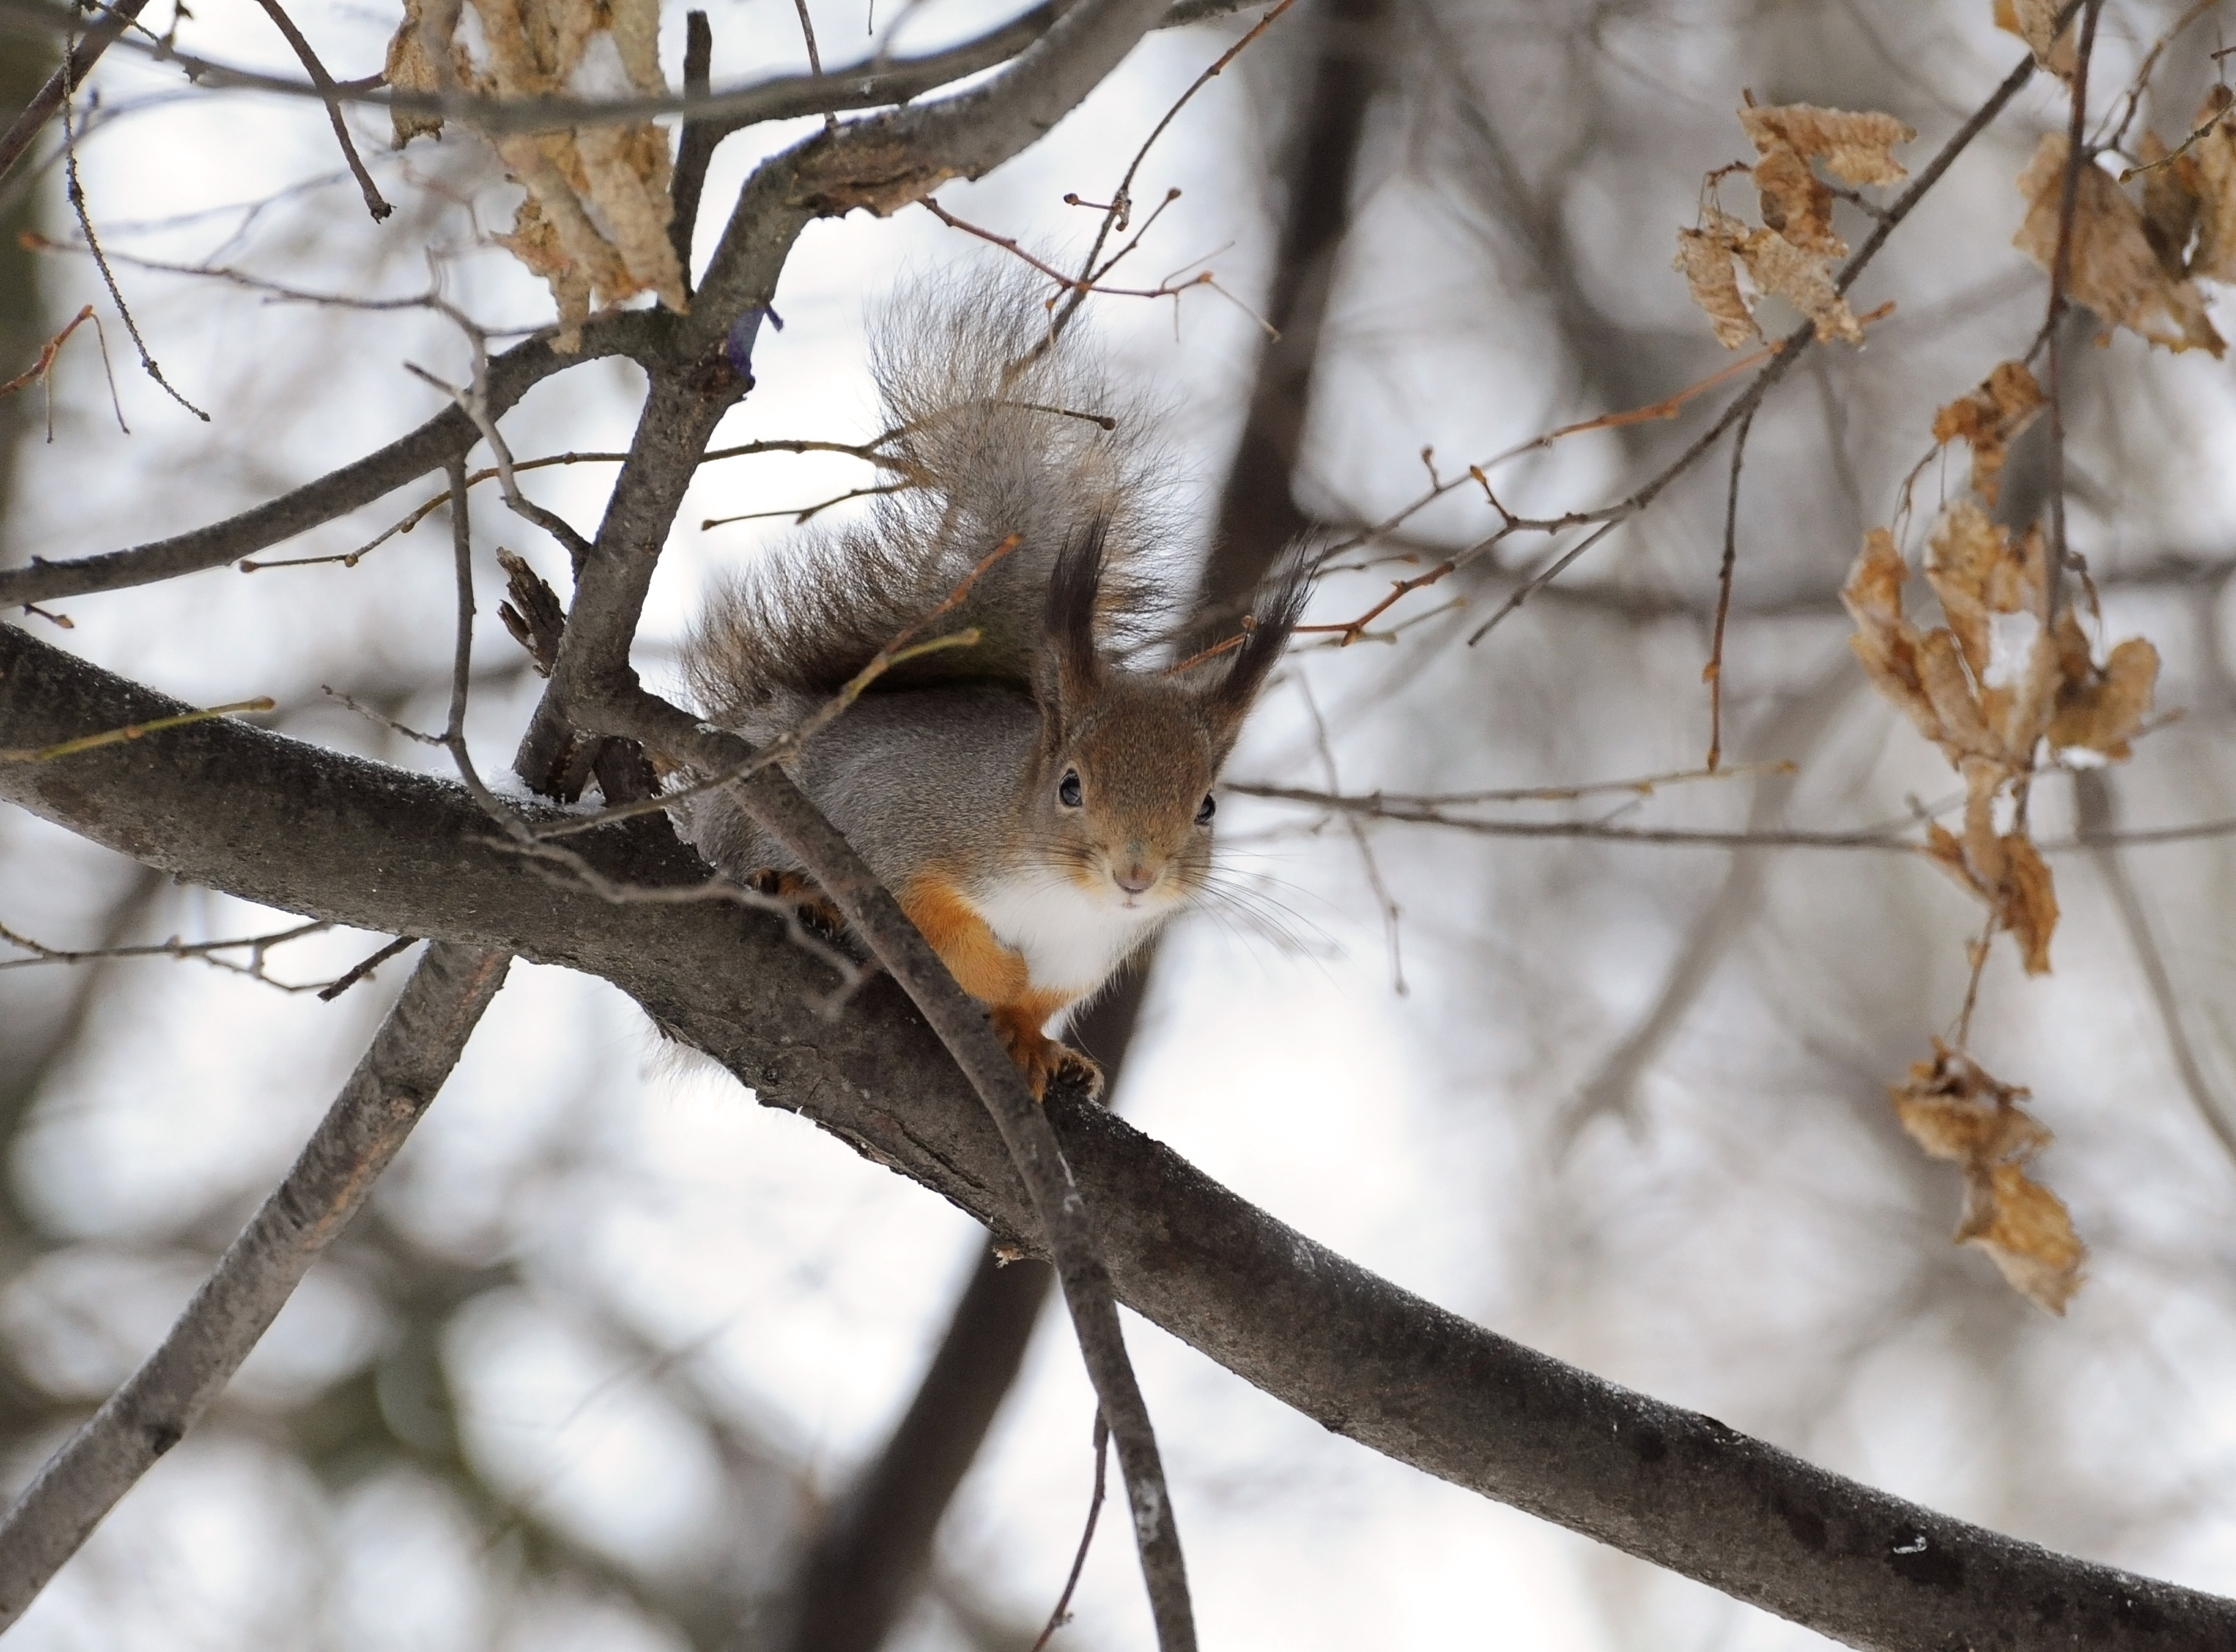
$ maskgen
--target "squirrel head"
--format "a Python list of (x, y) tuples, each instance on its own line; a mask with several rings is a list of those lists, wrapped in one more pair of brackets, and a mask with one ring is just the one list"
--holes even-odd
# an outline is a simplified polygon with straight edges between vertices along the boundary
[(1292, 563), (1263, 601), (1238, 646), (1212, 662), (1212, 669), (1179, 677), (1128, 670), (1104, 657), (1094, 633), (1102, 577), (1105, 523), (1098, 521), (1073, 539), (1058, 560), (1050, 580), (1033, 687), (1042, 716), (1042, 737), (1023, 803), (1028, 849), (1085, 889), (1122, 907), (1167, 909), (1200, 891), (1210, 874), (1214, 783), (1260, 687), (1301, 612), (1306, 588), (1300, 567)]

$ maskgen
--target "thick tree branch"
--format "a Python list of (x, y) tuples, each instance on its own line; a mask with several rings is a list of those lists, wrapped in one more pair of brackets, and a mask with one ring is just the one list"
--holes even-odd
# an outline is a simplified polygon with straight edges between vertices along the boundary
[[(2186, 1652), (2236, 1645), (2236, 1603), (2049, 1551), (1943, 1516), (1824, 1471), (1707, 1419), (1627, 1391), (1501, 1338), (1394, 1287), (1274, 1221), (1113, 1117), (1061, 1096), (1049, 1108), (1122, 1300), (1257, 1386), (1369, 1447), (1593, 1537), (1858, 1646), (1931, 1651), (2066, 1645)], [(0, 796), (176, 875), (311, 916), (506, 950), (604, 976), (634, 996), (674, 1034), (717, 1058), (768, 1104), (798, 1111), (1018, 1242), (1035, 1242), (1039, 1227), (999, 1134), (923, 1019), (890, 983), (872, 983), (837, 1024), (818, 1019), (806, 1003), (827, 983), (772, 923), (724, 905), (616, 906), (545, 880), (500, 846), (462, 790), (235, 724), (211, 723), (49, 764), (0, 766)], [(174, 703), (0, 625), (0, 727), (28, 744), (175, 712)], [(609, 875), (651, 883), (704, 876), (679, 847), (617, 828), (572, 840)]]
[[(456, 119), (493, 134), (554, 131), (594, 124), (632, 123), (677, 115), (720, 121), (726, 132), (774, 120), (874, 108), (907, 102), (1013, 58), (1046, 34), (1080, 0), (1046, 1), (975, 40), (916, 57), (867, 60), (817, 75), (791, 75), (699, 94), (598, 99), (555, 96), (511, 99), (397, 91), (368, 81), (331, 87), (250, 70), (177, 49), (174, 44), (126, 37), (126, 49), (180, 66), (197, 84), (214, 89), (247, 90)], [(69, 10), (31, 0), (0, 0), (0, 24), (23, 31), (67, 33), (76, 26)], [(1207, 21), (1243, 10), (1254, 0), (1180, 0), (1152, 25), (1165, 29)]]
[[(0, 607), (11, 607), (147, 584), (227, 564), (347, 514), (467, 453), (480, 436), (470, 416), (453, 405), (390, 445), (278, 498), (217, 523), (135, 547), (63, 562), (35, 560), (26, 567), (0, 571)], [(613, 356), (656, 357), (674, 318), (648, 310), (612, 315), (585, 325), (582, 351), (572, 356), (558, 355), (543, 338), (531, 338), (490, 359), (487, 397), (492, 416), (510, 409), (541, 380), (586, 361)]]
[(235, 1240), (157, 1349), (42, 1470), (0, 1523), (0, 1631), (14, 1622), (116, 1502), (198, 1419), (262, 1336), (311, 1266), (357, 1210), (447, 1078), (479, 1019), (502, 984), (510, 960), (501, 952), (438, 941), (431, 944), (370, 1047), (283, 1182)]
[(56, 69), (33, 99), (0, 137), (0, 178), (4, 176), (62, 105), (63, 100), (76, 90), (107, 49), (144, 9), (148, 0), (118, 0), (89, 26), (71, 49), (68, 62)]

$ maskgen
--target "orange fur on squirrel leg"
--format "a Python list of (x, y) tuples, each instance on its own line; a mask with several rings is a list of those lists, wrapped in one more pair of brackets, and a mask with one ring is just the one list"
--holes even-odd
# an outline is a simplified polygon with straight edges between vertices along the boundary
[(1071, 996), (1034, 988), (1023, 955), (1003, 943), (954, 886), (937, 875), (914, 878), (899, 896), (900, 904), (964, 991), (990, 1007), (995, 1029), (1038, 1100), (1052, 1078), (1071, 1078), (1083, 1084), (1090, 1098), (1101, 1094), (1102, 1073), (1090, 1059), (1046, 1036), (1042, 1029), (1049, 1019), (1071, 1001)]

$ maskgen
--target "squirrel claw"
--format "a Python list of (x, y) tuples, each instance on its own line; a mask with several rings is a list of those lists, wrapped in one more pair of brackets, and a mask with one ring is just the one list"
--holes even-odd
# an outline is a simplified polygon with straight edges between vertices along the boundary
[(745, 881), (747, 887), (758, 893), (792, 903), (802, 925), (820, 940), (836, 941), (844, 938), (846, 926), (842, 914), (815, 882), (803, 873), (764, 868), (751, 874)]
[(1100, 1099), (1105, 1082), (1101, 1067), (1086, 1055), (1042, 1034), (1036, 1026), (1029, 1026), (996, 1016), (996, 1027), (1009, 1052), (1023, 1073), (1036, 1102), (1044, 1100), (1050, 1082), (1080, 1088), (1089, 1101)]

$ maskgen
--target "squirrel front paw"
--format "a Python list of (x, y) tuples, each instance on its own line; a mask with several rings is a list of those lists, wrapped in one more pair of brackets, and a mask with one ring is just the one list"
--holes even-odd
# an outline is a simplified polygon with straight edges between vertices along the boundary
[(755, 892), (791, 903), (804, 927), (822, 940), (835, 941), (843, 938), (846, 928), (844, 917), (812, 879), (802, 873), (763, 868), (746, 877), (746, 886)]
[(1036, 1100), (1042, 1100), (1050, 1082), (1078, 1085), (1089, 1101), (1100, 1098), (1105, 1082), (1101, 1068), (1088, 1056), (1043, 1034), (1038, 1026), (996, 1012), (994, 1019), (996, 1030), (1013, 1060), (1023, 1074)]

